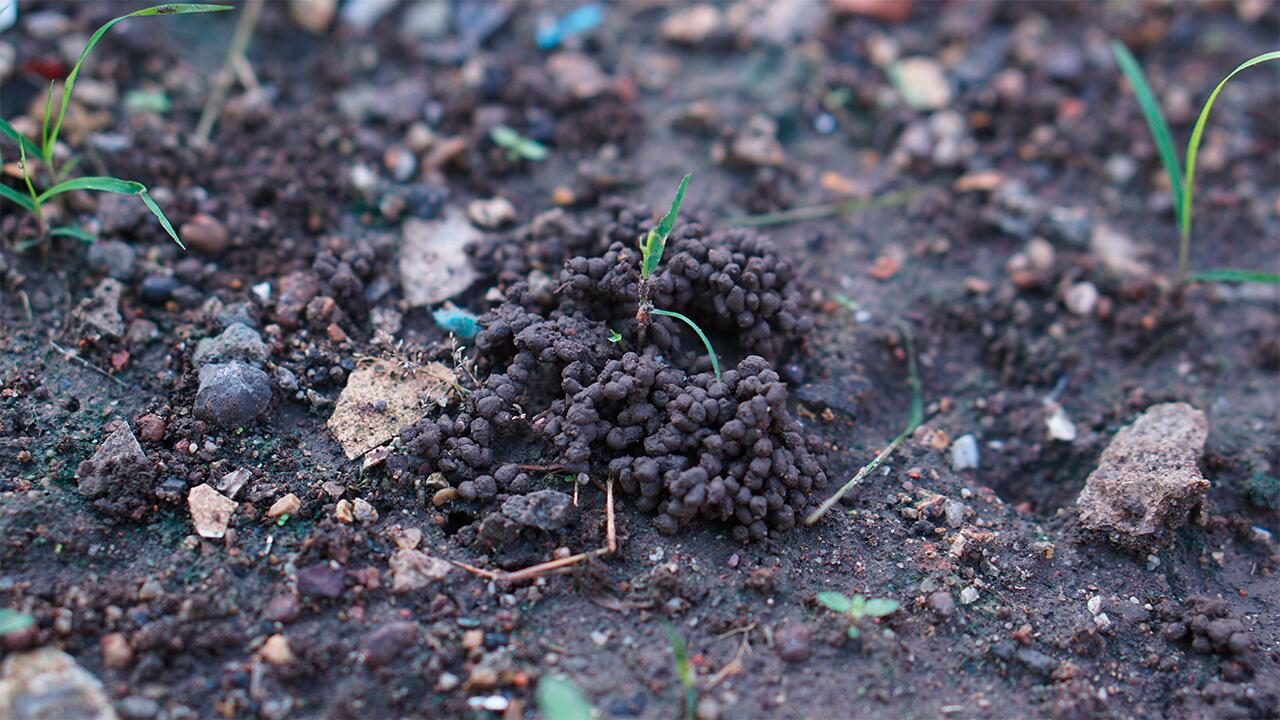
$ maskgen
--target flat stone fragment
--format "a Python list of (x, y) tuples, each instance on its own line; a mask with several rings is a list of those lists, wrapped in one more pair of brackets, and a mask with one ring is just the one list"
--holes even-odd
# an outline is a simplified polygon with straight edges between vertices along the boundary
[(69, 718), (88, 720), (116, 720), (117, 715), (97, 678), (78, 664), (71, 656), (53, 647), (46, 647), (34, 651), (10, 655), (0, 668), (0, 717), (9, 720), (62, 720)]
[(430, 556), (423, 552), (415, 549), (400, 549), (393, 554), (389, 562), (392, 575), (392, 591), (398, 594), (410, 592), (425, 587), (432, 582), (443, 579), (452, 569), (452, 565), (446, 561)]
[(422, 306), (440, 303), (467, 289), (477, 276), (466, 253), (466, 247), (480, 239), (482, 233), (474, 227), (466, 215), (455, 208), (450, 208), (442, 219), (426, 221), (414, 219), (406, 220), (403, 225), (400, 258), (401, 282), (405, 297), (412, 306)]
[(408, 372), (391, 362), (379, 360), (357, 368), (349, 377), (347, 385), (339, 396), (327, 426), (342, 447), (347, 459), (354, 459), (391, 440), (404, 426), (413, 424), (425, 415), (425, 408), (443, 399), (457, 380), (452, 371), (441, 363), (428, 363)]
[(1149, 408), (1131, 424), (1121, 429), (1103, 452), (1098, 466), (1089, 477), (1077, 501), (1083, 528), (1108, 533), (1113, 541), (1123, 545), (1137, 545), (1154, 537), (1163, 530), (1184, 524), (1190, 512), (1200, 504), (1204, 491), (1211, 485), (1202, 475), (1198, 464), (1208, 432), (1208, 423), (1204, 413), (1184, 402), (1155, 405)]
[(192, 488), (188, 495), (189, 510), (197, 532), (201, 537), (215, 539), (224, 537), (230, 519), (238, 503), (228, 498), (206, 483)]

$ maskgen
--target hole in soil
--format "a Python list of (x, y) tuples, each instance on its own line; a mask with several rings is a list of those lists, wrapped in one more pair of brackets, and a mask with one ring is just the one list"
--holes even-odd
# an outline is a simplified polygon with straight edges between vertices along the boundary
[(472, 513), (465, 511), (455, 511), (447, 514), (446, 518), (446, 522), (443, 529), (447, 536), (452, 536), (457, 533), (460, 529), (474, 522), (476, 518)]

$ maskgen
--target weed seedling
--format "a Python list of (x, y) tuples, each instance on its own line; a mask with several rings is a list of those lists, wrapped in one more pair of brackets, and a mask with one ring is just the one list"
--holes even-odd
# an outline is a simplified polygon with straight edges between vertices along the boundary
[(1219, 269), (1188, 275), (1196, 161), (1199, 148), (1210, 111), (1220, 92), (1228, 81), (1244, 70), (1267, 61), (1280, 60), (1280, 51), (1268, 52), (1246, 60), (1219, 82), (1205, 103), (1193, 128), (1187, 147), (1183, 164), (1179, 165), (1169, 128), (1138, 61), (1123, 44), (1113, 41), (1111, 46), (1118, 66), (1131, 85), (1148, 127), (1169, 180), (1174, 209), (1180, 232), (1178, 259), (1178, 282), (1180, 289), (1189, 281), (1226, 281), (1280, 283), (1279, 274), (1230, 269)]
[(682, 321), (693, 330), (706, 347), (717, 381), (721, 381), (721, 375), (716, 354), (707, 336), (693, 320), (678, 312), (655, 308), (650, 298), (651, 292), (651, 277), (660, 262), (666, 246), (666, 242), (672, 230), (690, 178), (692, 174), (686, 174), (681, 181), (671, 207), (655, 228), (651, 229), (641, 241), (640, 248), (642, 254), (639, 287), (639, 305), (636, 317), (642, 336), (650, 321), (649, 316), (656, 315), (669, 317)]
[[(80, 69), (90, 52), (110, 28), (121, 21), (135, 17), (188, 14), (232, 10), (232, 6), (201, 4), (166, 4), (141, 10), (112, 19), (93, 34), (64, 82), (58, 112), (53, 112), (54, 85), (51, 81), (47, 95), (38, 144), (25, 137), (6, 121), (0, 118), (0, 133), (17, 143), (26, 194), (0, 183), (0, 197), (15, 203), (36, 217), (42, 236), (67, 236), (93, 240), (77, 228), (48, 228), (43, 205), (60, 194), (77, 190), (86, 190), (135, 195), (157, 219), (171, 238), (185, 248), (169, 221), (141, 183), (112, 177), (88, 176), (62, 180), (64, 176), (75, 163), (74, 159), (60, 166), (55, 155), (57, 142)], [(32, 161), (39, 161), (43, 166), (47, 188), (37, 192)]]
[(838, 592), (827, 591), (818, 593), (816, 597), (819, 603), (848, 619), (849, 623), (846, 633), (850, 639), (857, 639), (860, 634), (859, 626), (865, 618), (874, 618), (883, 617), (891, 614), (900, 608), (900, 602), (892, 599), (876, 598), (869, 599), (860, 594), (856, 594), (850, 597)]
[(0, 608), (0, 636), (22, 631), (27, 629), (35, 624), (35, 620), (31, 615), (6, 608)]
[(511, 127), (504, 125), (498, 125), (490, 130), (490, 136), (494, 143), (507, 151), (507, 156), (510, 161), (526, 160), (539, 163), (548, 157), (548, 150), (542, 143), (524, 137)]
[(592, 720), (592, 706), (574, 683), (564, 676), (556, 675), (545, 675), (540, 679), (536, 692), (536, 701), (539, 711), (545, 720)]
[(684, 690), (684, 715), (687, 720), (694, 720), (697, 701), (697, 693), (694, 683), (693, 674), (689, 664), (686, 644), (682, 636), (668, 624), (664, 623), (664, 628), (668, 637), (677, 676)]

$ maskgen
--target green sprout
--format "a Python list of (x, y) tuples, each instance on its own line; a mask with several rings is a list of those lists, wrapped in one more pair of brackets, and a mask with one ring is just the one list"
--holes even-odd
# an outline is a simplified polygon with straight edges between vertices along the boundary
[(4, 635), (25, 630), (31, 627), (35, 624), (35, 620), (31, 615), (5, 608), (0, 608), (0, 635)]
[(539, 163), (548, 157), (548, 150), (542, 143), (524, 137), (511, 127), (504, 125), (498, 125), (491, 129), (490, 136), (494, 143), (507, 151), (508, 159), (512, 161), (525, 160)]
[(1184, 162), (1180, 167), (1167, 122), (1137, 60), (1123, 44), (1113, 41), (1111, 47), (1119, 69), (1128, 80), (1143, 114), (1169, 180), (1174, 209), (1180, 232), (1178, 260), (1178, 279), (1180, 288), (1190, 281), (1224, 281), (1280, 283), (1280, 274), (1231, 269), (1219, 269), (1188, 275), (1188, 271), (1196, 162), (1199, 148), (1210, 111), (1220, 92), (1228, 81), (1244, 70), (1267, 61), (1280, 60), (1280, 51), (1268, 52), (1246, 60), (1219, 82), (1205, 103), (1193, 128), (1186, 151)]
[(539, 681), (535, 695), (538, 710), (545, 720), (592, 720), (592, 707), (579, 688), (568, 678), (558, 675), (544, 675)]
[(651, 315), (670, 317), (681, 321), (690, 327), (706, 347), (717, 381), (722, 379), (716, 353), (709, 339), (699, 326), (689, 317), (674, 311), (655, 308), (650, 300), (652, 275), (659, 264), (665, 249), (667, 240), (674, 226), (675, 221), (691, 176), (687, 173), (681, 181), (670, 209), (655, 228), (651, 229), (640, 243), (641, 261), (639, 288), (639, 305), (636, 318), (643, 333), (649, 322)]
[(877, 618), (889, 615), (897, 611), (901, 605), (898, 600), (879, 598), (867, 598), (860, 594), (856, 594), (850, 597), (838, 592), (819, 592), (816, 597), (817, 601), (829, 609), (846, 617), (850, 623), (846, 631), (849, 638), (856, 639), (860, 634), (859, 624), (866, 618)]
[(610, 329), (607, 338), (609, 342), (614, 343), (619, 343), (622, 339), (622, 335), (615, 330)]
[[(41, 127), (39, 144), (25, 137), (6, 121), (0, 118), (0, 133), (18, 144), (21, 168), (27, 194), (0, 184), (0, 197), (13, 202), (34, 215), (39, 223), (42, 235), (76, 237), (82, 239), (85, 233), (75, 228), (47, 228), (44, 204), (62, 193), (78, 190), (86, 190), (124, 194), (137, 196), (176, 243), (185, 248), (169, 221), (141, 183), (111, 177), (91, 176), (62, 180), (63, 176), (74, 166), (75, 159), (60, 167), (56, 161), (55, 150), (78, 74), (87, 56), (111, 27), (127, 18), (213, 12), (231, 10), (233, 6), (177, 3), (151, 7), (112, 19), (97, 30), (90, 38), (64, 83), (57, 113), (53, 112), (54, 82), (50, 82)], [(42, 191), (37, 191), (29, 161), (39, 161), (45, 166), (49, 186)]]
[(697, 701), (697, 693), (694, 683), (693, 674), (688, 661), (687, 646), (682, 636), (668, 624), (664, 622), (664, 628), (667, 634), (677, 675), (684, 690), (684, 713), (686, 720), (694, 720)]

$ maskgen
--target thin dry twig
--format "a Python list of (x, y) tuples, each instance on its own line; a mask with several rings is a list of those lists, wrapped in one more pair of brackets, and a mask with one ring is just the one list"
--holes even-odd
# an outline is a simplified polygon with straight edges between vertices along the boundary
[(521, 582), (538, 578), (578, 564), (592, 558), (604, 556), (616, 552), (617, 547), (613, 495), (613, 480), (609, 478), (606, 488), (606, 546), (586, 552), (537, 564), (514, 572), (485, 570), (459, 561), (449, 561), (455, 566), (491, 580), (507, 583)]
[(195, 143), (203, 145), (209, 141), (213, 127), (224, 105), (233, 82), (238, 78), (250, 92), (259, 92), (260, 88), (245, 55), (246, 51), (251, 40), (264, 4), (264, 0), (247, 0), (230, 43), (224, 65), (215, 78), (208, 100), (203, 109), (193, 136)]
[(67, 359), (78, 363), (89, 369), (98, 373), (109, 379), (122, 387), (128, 387), (128, 384), (70, 351), (66, 350), (57, 343), (50, 339), (49, 343), (52, 346)]

